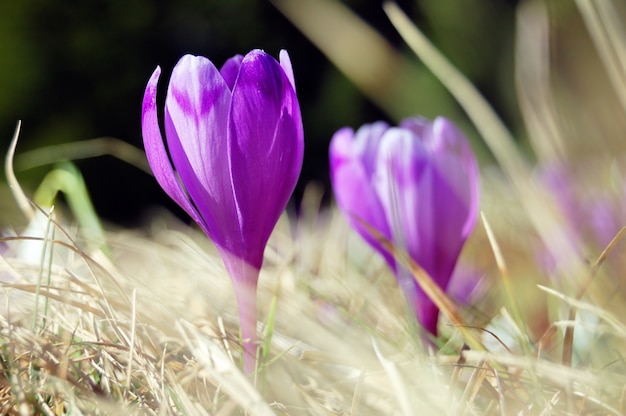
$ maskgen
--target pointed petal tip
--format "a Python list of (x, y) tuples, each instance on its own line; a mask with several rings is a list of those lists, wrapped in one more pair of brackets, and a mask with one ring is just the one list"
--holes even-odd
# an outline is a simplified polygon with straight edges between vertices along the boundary
[(346, 126), (341, 128), (335, 132), (331, 139), (330, 144), (330, 149), (338, 145), (351, 141), (354, 136), (354, 129), (350, 127)]
[(152, 75), (151, 76), (150, 80), (151, 80), (156, 77), (158, 79), (159, 75), (160, 77), (161, 69), (161, 68), (158, 64), (154, 71)]
[(291, 61), (288, 52), (283, 48), (279, 53), (279, 62), (285, 73), (289, 79), (294, 90), (296, 90), (295, 79)]
[(453, 121), (442, 116), (439, 116), (433, 120), (432, 125), (432, 129), (435, 135), (449, 135), (454, 141), (467, 143), (467, 140), (464, 134), (456, 125)]
[(352, 143), (354, 135), (354, 130), (350, 127), (343, 127), (336, 132), (332, 137), (329, 146), (329, 156), (331, 172), (345, 159), (353, 153), (352, 147)]
[(142, 120), (147, 111), (152, 107), (156, 107), (156, 97), (158, 81), (160, 76), (161, 70), (160, 66), (157, 66), (149, 79), (144, 93), (143, 103)]
[(234, 87), (244, 56), (239, 54), (237, 54), (230, 58), (224, 63), (220, 69), (220, 73), (226, 82), (231, 92)]
[(161, 71), (161, 67), (157, 66), (150, 78), (146, 86), (142, 104), (142, 128), (144, 141), (155, 139), (161, 140), (161, 136), (158, 127), (156, 108), (157, 87)]
[(462, 134), (462, 133), (455, 123), (449, 119), (442, 116), (439, 116), (434, 119), (432, 123), (433, 127), (433, 130), (438, 131), (453, 131), (457, 135)]

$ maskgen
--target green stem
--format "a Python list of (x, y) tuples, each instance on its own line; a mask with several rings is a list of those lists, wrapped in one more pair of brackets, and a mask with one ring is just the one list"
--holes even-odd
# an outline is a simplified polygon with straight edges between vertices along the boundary
[(56, 165), (54, 169), (45, 176), (35, 193), (34, 199), (37, 204), (44, 207), (49, 207), (53, 206), (58, 193), (63, 192), (66, 198), (68, 205), (80, 226), (81, 232), (90, 246), (99, 248), (107, 252), (105, 238), (103, 229), (92, 203), (85, 183), (79, 170), (71, 162), (64, 162)]

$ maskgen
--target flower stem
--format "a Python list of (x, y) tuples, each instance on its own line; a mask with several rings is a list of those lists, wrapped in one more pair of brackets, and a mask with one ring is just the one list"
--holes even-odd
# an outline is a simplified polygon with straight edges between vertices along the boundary
[(247, 377), (253, 374), (257, 365), (257, 332), (256, 328), (257, 324), (256, 297), (257, 286), (260, 270), (248, 264), (245, 260), (223, 253), (222, 257), (233, 283), (237, 302), (240, 321), (240, 330), (242, 343), (243, 371)]

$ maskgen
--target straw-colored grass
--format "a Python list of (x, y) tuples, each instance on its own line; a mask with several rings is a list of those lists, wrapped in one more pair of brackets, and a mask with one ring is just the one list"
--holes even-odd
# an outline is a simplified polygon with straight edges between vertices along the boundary
[[(523, 348), (505, 299), (499, 296), (498, 271), (481, 226), (469, 242), (462, 265), (472, 261), (487, 276), (481, 284), (489, 288), (468, 307), (460, 307), (471, 331), (485, 343), (487, 352), (465, 348), (459, 328), (448, 326), (443, 315), (438, 349), (428, 341), (425, 346), (406, 313), (402, 297), (386, 264), (349, 230), (343, 218), (334, 211), (315, 212), (315, 187), (308, 193), (303, 217), (296, 223), (284, 217), (269, 243), (259, 291), (261, 317), (267, 317), (272, 298), (277, 302), (270, 354), (250, 381), (240, 373), (240, 346), (234, 296), (230, 281), (211, 243), (200, 233), (164, 215), (157, 216), (146, 229), (108, 232), (109, 258), (99, 250), (85, 251), (66, 234), (73, 228), (53, 222), (54, 240), (30, 241), (25, 236), (4, 238), (7, 249), (0, 264), (3, 280), (1, 326), (3, 375), (0, 404), (3, 414), (236, 414), (241, 410), (254, 414), (623, 414), (626, 374), (620, 351), (624, 351), (625, 325), (620, 317), (625, 303), (622, 294), (610, 294), (619, 298), (619, 309), (607, 309), (583, 299), (577, 303), (554, 291), (523, 282), (514, 286), (529, 347)], [(585, 332), (585, 342), (574, 346), (575, 366), (560, 364), (564, 327), (570, 324), (556, 311), (570, 304), (585, 312), (595, 330)], [(502, 238), (502, 255), (524, 252), (528, 247)], [(511, 258), (511, 272), (516, 279), (530, 269)], [(511, 224), (503, 217), (493, 225), (497, 236)], [(263, 334), (266, 322), (259, 322), (259, 331)]]

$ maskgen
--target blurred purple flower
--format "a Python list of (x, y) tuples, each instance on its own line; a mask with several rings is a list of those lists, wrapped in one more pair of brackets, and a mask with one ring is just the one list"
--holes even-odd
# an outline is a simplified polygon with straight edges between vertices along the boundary
[(302, 165), (304, 147), (302, 122), (290, 60), (286, 51), (280, 51), (280, 63), (261, 50), (253, 50), (244, 56), (238, 55), (228, 60), (219, 71), (208, 58), (188, 55), (182, 57), (172, 72), (165, 102), (164, 121), (167, 150), (161, 135), (156, 108), (157, 84), (161, 69), (157, 67), (147, 85), (143, 101), (142, 124), (144, 144), (148, 161), (158, 182), (168, 195), (182, 207), (214, 242), (233, 281), (239, 307), (244, 351), (244, 371), (248, 374), (254, 370), (256, 346), (256, 288), (264, 250), (270, 235), (294, 190)]
[(375, 240), (358, 221), (364, 221), (410, 255), (433, 279), (442, 289), (446, 289), (463, 245), (475, 224), (478, 207), (479, 183), (477, 162), (465, 136), (450, 120), (440, 117), (431, 122), (421, 118), (407, 118), (396, 128), (381, 122), (363, 126), (355, 133), (351, 128), (343, 128), (333, 135), (330, 147), (331, 179), (338, 206), (355, 229), (383, 256), (395, 273), (400, 287), (423, 327), (433, 335), (437, 332), (438, 309), (417, 284), (410, 273), (397, 265), (392, 255)]
[[(626, 187), (620, 167), (623, 162), (618, 160), (607, 161), (602, 159), (598, 160), (589, 159), (575, 163), (569, 163), (565, 161), (554, 161), (541, 165), (536, 169), (535, 178), (551, 195), (557, 211), (563, 220), (564, 230), (577, 256), (588, 261), (600, 250), (604, 250), (617, 235), (621, 228), (626, 225)], [(547, 246), (543, 244), (535, 244), (535, 254), (536, 263), (546, 274), (553, 275), (559, 263), (566, 260), (559, 246)], [(618, 270), (623, 261), (622, 257), (611, 255), (603, 263), (603, 268), (614, 267)]]
[(617, 186), (615, 190), (604, 184), (604, 178), (596, 172), (592, 172), (579, 166), (585, 178), (581, 178), (573, 169), (562, 163), (555, 163), (544, 166), (537, 171), (538, 179), (552, 194), (559, 209), (570, 228), (571, 238), (580, 246), (590, 243), (604, 249), (616, 235), (619, 230), (626, 222), (626, 190), (623, 186)]

